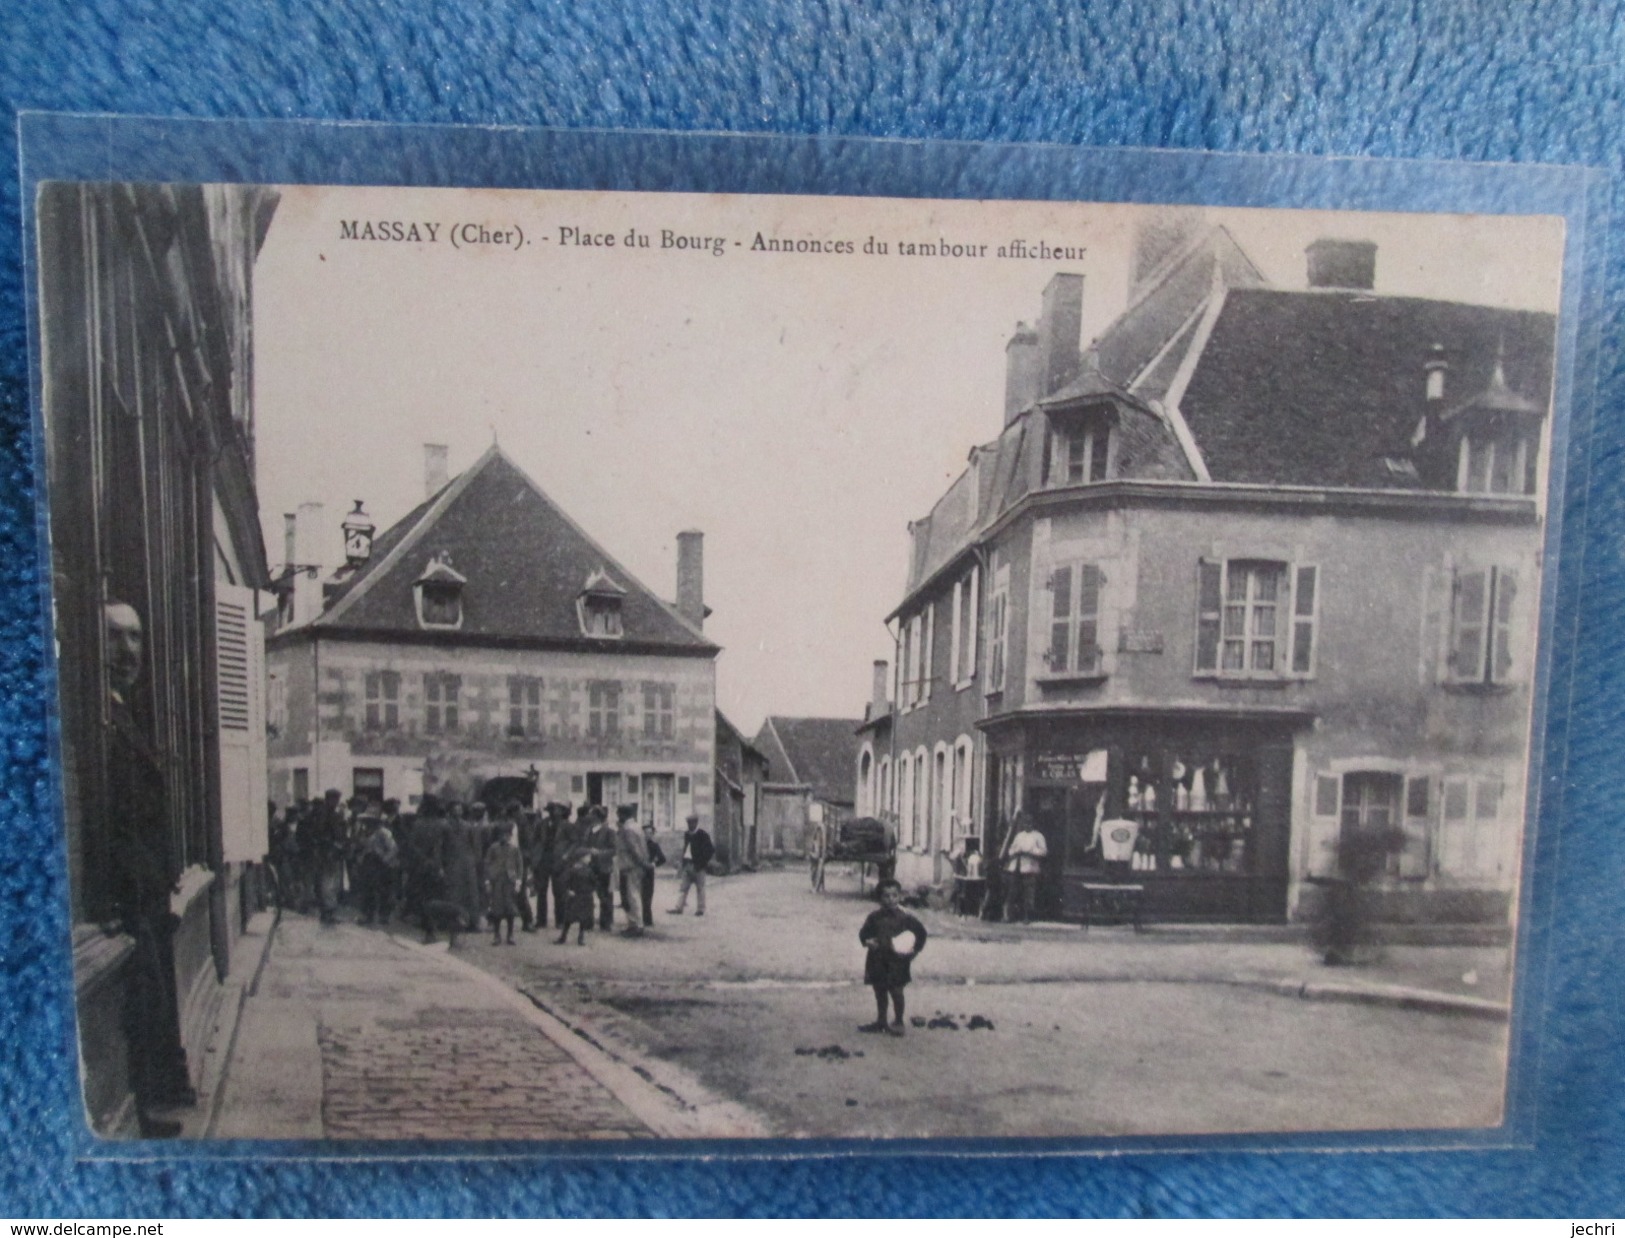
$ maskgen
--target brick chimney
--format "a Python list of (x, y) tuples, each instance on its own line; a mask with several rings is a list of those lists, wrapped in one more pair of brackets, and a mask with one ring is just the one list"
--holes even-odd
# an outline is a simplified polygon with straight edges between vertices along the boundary
[(1374, 289), (1374, 282), (1377, 247), (1374, 242), (1329, 238), (1321, 238), (1311, 243), (1306, 249), (1308, 283), (1310, 287), (1369, 291)]
[(871, 699), (868, 716), (871, 719), (887, 714), (889, 705), (888, 694), (888, 661), (883, 659), (877, 659), (873, 662)]
[(1044, 289), (1038, 332), (1038, 396), (1050, 395), (1076, 376), (1081, 367), (1083, 275), (1058, 272)]
[(424, 443), (424, 474), (425, 498), (431, 497), (446, 485), (449, 479), (449, 448), (443, 444)]
[(293, 624), (307, 623), (320, 615), (322, 608), (323, 543), (324, 535), (331, 536), (324, 526), (324, 505), (319, 502), (300, 503), (295, 521), (291, 562), (310, 570), (298, 572), (293, 579)]
[(1007, 369), (1004, 422), (1006, 427), (1039, 396), (1038, 363), (1039, 334), (1025, 322), (1018, 322), (1015, 332), (1007, 344)]
[(697, 530), (689, 530), (678, 533), (677, 582), (677, 610), (697, 628), (703, 628), (705, 613), (703, 594), (703, 533)]

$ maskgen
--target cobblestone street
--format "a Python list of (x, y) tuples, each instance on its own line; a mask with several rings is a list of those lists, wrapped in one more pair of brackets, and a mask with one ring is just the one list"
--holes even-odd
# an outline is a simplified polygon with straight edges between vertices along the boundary
[(486, 984), (443, 951), (345, 925), (323, 928), (307, 917), (285, 916), (257, 986), (247, 1002), (210, 1135), (226, 1138), (321, 1138), (399, 1140), (557, 1140), (649, 1138), (660, 1132), (649, 1124), (664, 1098), (581, 1060), (586, 1046), (560, 1047), (540, 1014), (528, 1018), (522, 1003), (497, 984)]

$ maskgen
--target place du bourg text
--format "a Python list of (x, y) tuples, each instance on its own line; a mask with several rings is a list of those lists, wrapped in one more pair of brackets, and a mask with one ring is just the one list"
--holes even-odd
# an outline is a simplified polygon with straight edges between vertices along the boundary
[[(580, 225), (560, 225), (556, 237), (545, 234), (535, 238), (544, 244), (554, 241), (560, 248), (637, 249), (706, 253), (719, 257), (734, 248), (745, 252), (805, 255), (850, 255), (972, 259), (988, 258), (1048, 261), (1081, 261), (1087, 247), (1016, 238), (995, 246), (986, 243), (950, 241), (942, 236), (930, 241), (878, 238), (872, 235), (861, 241), (843, 238), (770, 236), (758, 231), (748, 242), (730, 237), (682, 233), (671, 229), (603, 231)], [(518, 223), (497, 226), (489, 223), (352, 219), (339, 221), (339, 240), (431, 244), (450, 242), (453, 247), (495, 246), (519, 249), (531, 243)]]

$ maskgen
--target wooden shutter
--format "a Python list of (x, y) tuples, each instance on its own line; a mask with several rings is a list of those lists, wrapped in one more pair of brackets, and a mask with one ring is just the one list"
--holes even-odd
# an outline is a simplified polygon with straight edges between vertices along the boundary
[(215, 638), (222, 858), (228, 862), (261, 861), (268, 851), (267, 768), (263, 631), (256, 616), (255, 591), (223, 582), (215, 582)]
[(1517, 573), (1514, 569), (1503, 567), (1494, 570), (1494, 591), (1491, 624), (1488, 679), (1494, 683), (1506, 683), (1511, 681), (1515, 667), (1515, 644), (1516, 634), (1514, 626), (1518, 583)]
[(1306, 845), (1306, 863), (1309, 876), (1330, 878), (1339, 875), (1338, 851), (1341, 827), (1341, 779), (1334, 775), (1318, 775), (1313, 780), (1312, 801)]
[(1470, 876), (1471, 782), (1462, 778), (1446, 778), (1442, 783), (1438, 845), (1437, 869), (1441, 875), (1454, 878)]
[(1475, 878), (1494, 879), (1499, 877), (1504, 848), (1502, 803), (1506, 789), (1500, 778), (1477, 779), (1474, 789), (1473, 817), (1470, 829), (1471, 846), (1467, 866), (1468, 873)]
[(1100, 663), (1099, 617), (1101, 592), (1104, 576), (1100, 568), (1093, 564), (1085, 564), (1079, 570), (1076, 634), (1076, 665), (1079, 671), (1092, 672), (1099, 669)]
[(1051, 606), (1052, 614), (1050, 642), (1046, 658), (1050, 670), (1060, 672), (1068, 670), (1072, 664), (1071, 654), (1073, 585), (1073, 570), (1069, 565), (1054, 569), (1049, 578), (1048, 587), (1051, 593)]
[(1313, 675), (1317, 624), (1320, 601), (1318, 567), (1314, 565), (1297, 565), (1293, 572), (1291, 632), (1291, 646), (1287, 667), (1289, 675), (1307, 678)]
[(1482, 682), (1485, 677), (1485, 648), (1489, 625), (1491, 594), (1491, 573), (1484, 570), (1457, 571), (1453, 593), (1451, 646), (1449, 657), (1450, 679), (1461, 682)]
[(966, 643), (966, 664), (963, 670), (965, 679), (969, 680), (975, 676), (977, 669), (978, 635), (980, 614), (979, 607), (979, 566), (973, 566), (969, 580), (969, 594)]
[(1432, 780), (1424, 776), (1406, 779), (1405, 798), (1401, 820), (1405, 844), (1399, 856), (1399, 876), (1405, 879), (1424, 879), (1430, 875), (1430, 833), (1433, 787)]
[(965, 586), (964, 581), (955, 581), (951, 596), (950, 631), (949, 686), (957, 685), (961, 680), (962, 605)]
[(1197, 608), (1194, 670), (1198, 674), (1216, 673), (1218, 669), (1220, 636), (1223, 603), (1222, 596), (1223, 563), (1204, 559), (1198, 562), (1197, 589)]
[(924, 637), (922, 661), (922, 697), (928, 700), (931, 694), (934, 662), (934, 617), (937, 605), (933, 602), (926, 609), (924, 619)]

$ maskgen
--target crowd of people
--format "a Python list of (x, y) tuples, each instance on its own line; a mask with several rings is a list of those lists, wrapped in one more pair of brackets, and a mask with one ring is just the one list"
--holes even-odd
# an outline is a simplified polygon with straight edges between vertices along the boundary
[[(551, 927), (558, 930), (557, 943), (566, 943), (573, 928), (578, 945), (585, 945), (587, 930), (612, 931), (618, 893), (625, 936), (640, 937), (654, 922), (655, 871), (668, 863), (652, 822), (639, 823), (636, 804), (618, 805), (613, 825), (603, 805), (547, 803), (539, 813), (512, 801), (493, 806), (425, 795), (414, 814), (402, 814), (398, 800), (377, 801), (355, 796), (346, 804), (339, 791), (329, 790), (321, 800), (299, 801), (284, 811), (271, 804), (269, 858), (280, 883), (283, 906), (319, 914), (323, 923), (336, 923), (342, 902), (355, 905), (362, 925), (390, 923), (398, 918), (421, 927), (425, 943), (443, 931), (454, 945), (460, 934), (489, 927), (493, 944), (514, 944), (515, 922), (528, 934)], [(681, 874), (679, 902), (668, 913), (685, 914), (690, 890), (697, 894), (696, 915), (705, 915), (705, 874), (715, 854), (711, 838), (691, 814), (676, 859)]]

